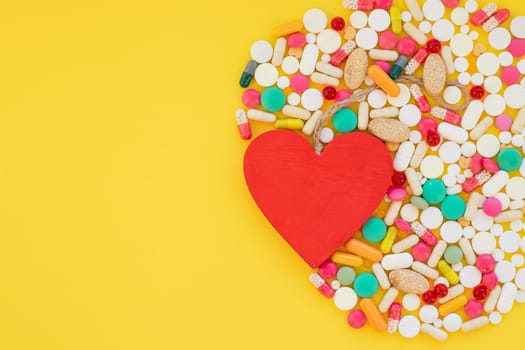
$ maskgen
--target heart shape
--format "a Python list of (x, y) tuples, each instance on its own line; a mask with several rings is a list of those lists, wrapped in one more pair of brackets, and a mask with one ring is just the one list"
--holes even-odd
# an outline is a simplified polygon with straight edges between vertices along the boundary
[(372, 214), (383, 198), (390, 183), (392, 172), (392, 160), (389, 152), (383, 142), (371, 135), (359, 132), (340, 135), (326, 147), (321, 155), (317, 155), (303, 137), (293, 132), (284, 130), (273, 130), (265, 133), (256, 138), (249, 146), (244, 156), (244, 169), (245, 179), (253, 198), (268, 220), (295, 251), (312, 267), (317, 267), (328, 258), (357, 231)]

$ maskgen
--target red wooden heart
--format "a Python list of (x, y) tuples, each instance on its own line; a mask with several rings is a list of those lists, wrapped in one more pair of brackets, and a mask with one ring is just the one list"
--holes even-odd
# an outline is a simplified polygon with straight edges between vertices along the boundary
[(312, 148), (303, 137), (293, 132), (284, 130), (274, 130), (261, 135), (251, 142), (244, 156), (244, 172), (247, 185), (256, 203), (270, 222), (288, 243), (311, 267), (317, 267), (328, 258), (357, 231), (372, 214), (383, 198), (389, 185), (393, 170), (391, 156), (382, 141), (368, 134), (357, 132), (350, 133), (339, 136), (326, 146), (321, 156), (316, 155)]

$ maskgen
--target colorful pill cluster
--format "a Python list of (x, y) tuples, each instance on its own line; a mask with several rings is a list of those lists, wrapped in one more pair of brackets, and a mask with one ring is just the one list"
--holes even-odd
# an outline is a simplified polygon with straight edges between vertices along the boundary
[[(346, 312), (348, 324), (355, 329), (370, 324), (374, 329), (411, 338), (423, 333), (442, 342), (459, 330), (467, 332), (492, 324), (498, 324), (515, 303), (525, 303), (525, 223), (525, 77), (525, 16), (511, 17), (509, 10), (492, 3), (480, 8), (475, 0), (428, 0), (421, 4), (416, 0), (408, 0), (395, 4), (390, 0), (343, 0), (344, 15), (331, 17), (319, 9), (310, 9), (301, 20), (275, 27), (273, 44), (264, 40), (253, 43), (250, 52), (251, 57), (240, 78), (244, 108), (238, 110), (236, 116), (241, 137), (246, 140), (252, 138), (251, 123), (269, 123), (278, 128), (296, 130), (310, 137), (321, 117), (335, 102), (346, 100), (358, 89), (374, 87), (364, 101), (340, 110), (333, 116), (331, 123), (320, 130), (320, 140), (327, 145), (339, 134), (356, 130), (367, 131), (383, 140), (393, 156), (392, 184), (376, 212), (350, 240), (309, 276), (311, 283), (339, 309)], [(423, 76), (423, 85), (395, 81), (402, 76)], [(447, 108), (465, 103), (467, 108)], [(458, 84), (444, 84), (446, 80), (455, 80)]]

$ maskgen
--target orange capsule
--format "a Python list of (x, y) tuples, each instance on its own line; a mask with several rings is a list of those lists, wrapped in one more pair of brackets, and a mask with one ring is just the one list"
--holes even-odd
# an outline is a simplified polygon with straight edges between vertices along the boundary
[(368, 74), (371, 79), (388, 95), (392, 97), (397, 97), (401, 93), (400, 88), (395, 81), (392, 80), (389, 76), (383, 69), (376, 65), (373, 65), (368, 68)]
[(348, 251), (374, 263), (381, 261), (383, 255), (380, 250), (376, 249), (376, 248), (369, 245), (362, 241), (356, 239), (352, 239), (347, 242), (345, 246)]
[(368, 298), (362, 298), (359, 305), (369, 321), (376, 331), (385, 331), (387, 328), (387, 324), (381, 313), (376, 306), (372, 300)]
[(355, 267), (361, 266), (363, 263), (363, 259), (360, 257), (356, 255), (338, 252), (337, 252), (332, 255), (331, 260), (336, 263), (338, 264)]

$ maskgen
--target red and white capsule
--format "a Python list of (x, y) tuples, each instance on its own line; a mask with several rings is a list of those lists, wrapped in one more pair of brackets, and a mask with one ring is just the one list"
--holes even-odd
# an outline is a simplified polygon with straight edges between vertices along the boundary
[(330, 62), (333, 66), (337, 66), (341, 64), (349, 55), (356, 47), (356, 43), (352, 40), (349, 40), (336, 51), (331, 58)]
[(333, 288), (317, 273), (312, 273), (309, 278), (310, 281), (321, 294), (328, 298), (330, 298), (334, 296), (335, 292)]
[(373, 10), (375, 7), (375, 1), (373, 0), (343, 0), (343, 6), (344, 8), (354, 10), (369, 11)]
[(430, 246), (432, 246), (432, 247), (436, 245), (438, 241), (437, 237), (429, 230), (419, 222), (416, 221), (411, 224), (411, 228), (414, 234), (415, 234), (422, 240)]
[(240, 135), (243, 140), (249, 140), (252, 136), (251, 128), (245, 111), (239, 108), (236, 112), (236, 119)]
[(507, 20), (510, 16), (510, 11), (507, 9), (502, 9), (498, 11), (483, 24), (483, 28), (486, 32), (490, 32), (495, 29)]
[(444, 120), (444, 121), (455, 125), (459, 125), (461, 121), (461, 116), (458, 114), (450, 110), (440, 107), (433, 107), (431, 110), (430, 114), (435, 117)]
[(408, 76), (412, 74), (418, 69), (420, 65), (424, 63), (429, 54), (429, 51), (425, 48), (420, 48), (410, 60), (406, 67), (405, 68), (405, 72)]
[(390, 306), (387, 325), (387, 332), (390, 333), (395, 333), (397, 330), (401, 317), (402, 307), (400, 303), (399, 302), (395, 302)]
[(480, 26), (488, 20), (497, 10), (497, 4), (493, 3), (489, 3), (484, 7), (473, 14), (470, 21), (475, 26)]
[(428, 113), (431, 111), (431, 107), (429, 102), (425, 95), (423, 93), (419, 85), (417, 84), (412, 84), (409, 89), (415, 101), (417, 106), (422, 113)]
[(464, 182), (462, 186), (464, 192), (471, 192), (478, 188), (484, 184), (490, 179), (492, 175), (491, 175), (488, 171), (484, 170), (477, 174), (473, 177)]

